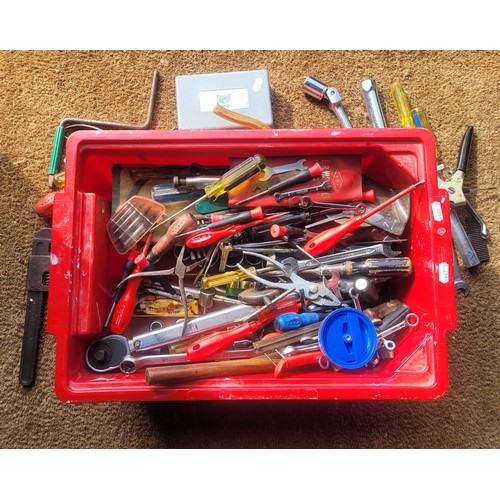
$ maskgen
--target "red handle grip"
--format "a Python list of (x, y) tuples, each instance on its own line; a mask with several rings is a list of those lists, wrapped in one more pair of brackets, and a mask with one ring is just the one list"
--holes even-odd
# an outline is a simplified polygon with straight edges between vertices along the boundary
[(216, 333), (206, 336), (190, 345), (186, 351), (188, 359), (193, 362), (203, 361), (209, 359), (221, 351), (230, 346), (237, 340), (249, 337), (262, 326), (259, 322), (254, 322), (248, 323), (246, 322), (235, 328), (225, 331)]
[(277, 363), (274, 372), (274, 376), (277, 378), (283, 375), (285, 371), (296, 368), (313, 364), (317, 364), (319, 360), (323, 355), (322, 351), (318, 350), (318, 351), (303, 353), (283, 358)]
[(343, 224), (326, 230), (309, 240), (304, 246), (304, 250), (313, 256), (321, 254), (338, 244), (341, 239), (352, 231), (356, 229), (364, 222), (356, 217), (353, 217)]
[[(139, 277), (137, 278), (131, 278), (128, 283), (123, 295), (121, 296), (113, 313), (110, 329), (115, 334), (123, 334), (130, 323), (134, 310), (137, 291), (143, 279)], [(136, 267), (134, 273), (138, 272), (142, 269)]]

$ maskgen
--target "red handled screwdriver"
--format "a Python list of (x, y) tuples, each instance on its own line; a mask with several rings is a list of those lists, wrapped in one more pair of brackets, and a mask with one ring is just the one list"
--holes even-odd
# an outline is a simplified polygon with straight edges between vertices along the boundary
[(419, 186), (425, 183), (425, 179), (412, 185), (386, 200), (372, 209), (362, 214), (354, 216), (342, 224), (324, 231), (311, 239), (304, 245), (304, 249), (313, 256), (321, 254), (333, 247), (345, 236), (354, 230), (359, 228), (366, 220), (376, 213), (410, 192)]
[(264, 219), (264, 214), (261, 206), (257, 208), (235, 214), (216, 215), (212, 215), (212, 222), (193, 230), (190, 230), (180, 235), (186, 237), (192, 234), (197, 234), (199, 231), (211, 229), (217, 229), (237, 224), (242, 224), (250, 222), (254, 220)]
[(257, 321), (253, 321), (247, 320), (236, 327), (228, 330), (215, 332), (196, 341), (189, 346), (186, 351), (188, 358), (191, 362), (203, 361), (211, 358), (216, 354), (230, 346), (237, 340), (251, 337), (253, 333), (260, 329), (267, 324), (273, 322), (277, 316), (289, 312), (297, 313), (299, 306), (295, 297), (286, 297), (275, 304), (274, 309), (264, 311), (259, 315)]
[(280, 214), (275, 214), (262, 219), (255, 220), (252, 222), (245, 224), (236, 224), (218, 229), (200, 229), (186, 239), (186, 246), (189, 248), (199, 248), (216, 242), (222, 239), (236, 234), (246, 229), (266, 222), (273, 221), (280, 217)]
[(249, 198), (239, 201), (236, 206), (247, 203), (267, 194), (271, 195), (294, 185), (308, 181), (314, 177), (321, 176), (323, 171), (321, 166), (319, 163), (315, 163), (314, 165), (305, 170), (301, 171), (298, 173), (254, 195)]

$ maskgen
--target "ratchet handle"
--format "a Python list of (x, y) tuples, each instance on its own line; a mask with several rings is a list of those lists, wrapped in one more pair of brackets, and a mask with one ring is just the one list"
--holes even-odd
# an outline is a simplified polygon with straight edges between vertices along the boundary
[(255, 374), (270, 373), (274, 372), (274, 364), (267, 356), (259, 356), (258, 357), (247, 359), (209, 362), (163, 367), (155, 367), (147, 368), (145, 372), (145, 377), (147, 385), (176, 383), (185, 381), (218, 377), (223, 377)]
[(463, 137), (460, 145), (457, 163), (457, 171), (461, 171), (465, 174), (469, 158), (472, 140), (473, 132), (473, 127), (469, 126), (466, 131)]
[(322, 350), (317, 351), (302, 353), (287, 357), (282, 358), (276, 365), (274, 372), (274, 376), (277, 378), (282, 377), (285, 371), (313, 364), (317, 364), (323, 355)]

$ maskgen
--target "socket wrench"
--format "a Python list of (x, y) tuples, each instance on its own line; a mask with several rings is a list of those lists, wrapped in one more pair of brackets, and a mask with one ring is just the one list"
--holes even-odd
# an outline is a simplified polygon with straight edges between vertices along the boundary
[(342, 105), (341, 95), (337, 89), (333, 87), (329, 87), (320, 81), (310, 76), (308, 76), (305, 80), (302, 86), (304, 93), (320, 101), (325, 100), (327, 105), (328, 109), (334, 112), (341, 124), (345, 128), (353, 128)]

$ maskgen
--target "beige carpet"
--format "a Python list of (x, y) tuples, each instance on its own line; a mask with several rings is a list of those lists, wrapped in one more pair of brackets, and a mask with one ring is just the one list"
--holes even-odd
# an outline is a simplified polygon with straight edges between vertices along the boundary
[(276, 128), (337, 127), (335, 115), (305, 98), (300, 88), (305, 76), (312, 75), (339, 88), (351, 121), (357, 127), (370, 126), (358, 86), (363, 79), (373, 78), (377, 81), (390, 127), (399, 125), (388, 89), (391, 82), (400, 78), (413, 103), (423, 104), (433, 125), (445, 165), (454, 168), (460, 141), (467, 125), (474, 125), (475, 135), (466, 185), (487, 187), (498, 185), (500, 57), (498, 52), (327, 52), (323, 51), (193, 52), (0, 52), (0, 89), (1, 261), (0, 288), (4, 313), (1, 327), (0, 447), (7, 448), (348, 448), (497, 448), (500, 444), (500, 403), (499, 308), (498, 191), (479, 191), (471, 199), (490, 227), (490, 261), (472, 273), (463, 273), (471, 287), (470, 297), (457, 299), (458, 328), (449, 334), (450, 391), (440, 400), (427, 402), (282, 402), (245, 402), (129, 403), (65, 405), (54, 396), (54, 338), (43, 333), (36, 385), (27, 391), (17, 383), (25, 305), (25, 273), (34, 233), (45, 224), (33, 211), (34, 203), (47, 192), (46, 176), (55, 126), (64, 118), (70, 116), (137, 123), (144, 122), (152, 71), (158, 69), (161, 79), (154, 129), (170, 129), (176, 125), (174, 78), (179, 74), (222, 72), (265, 68), (269, 70)]

